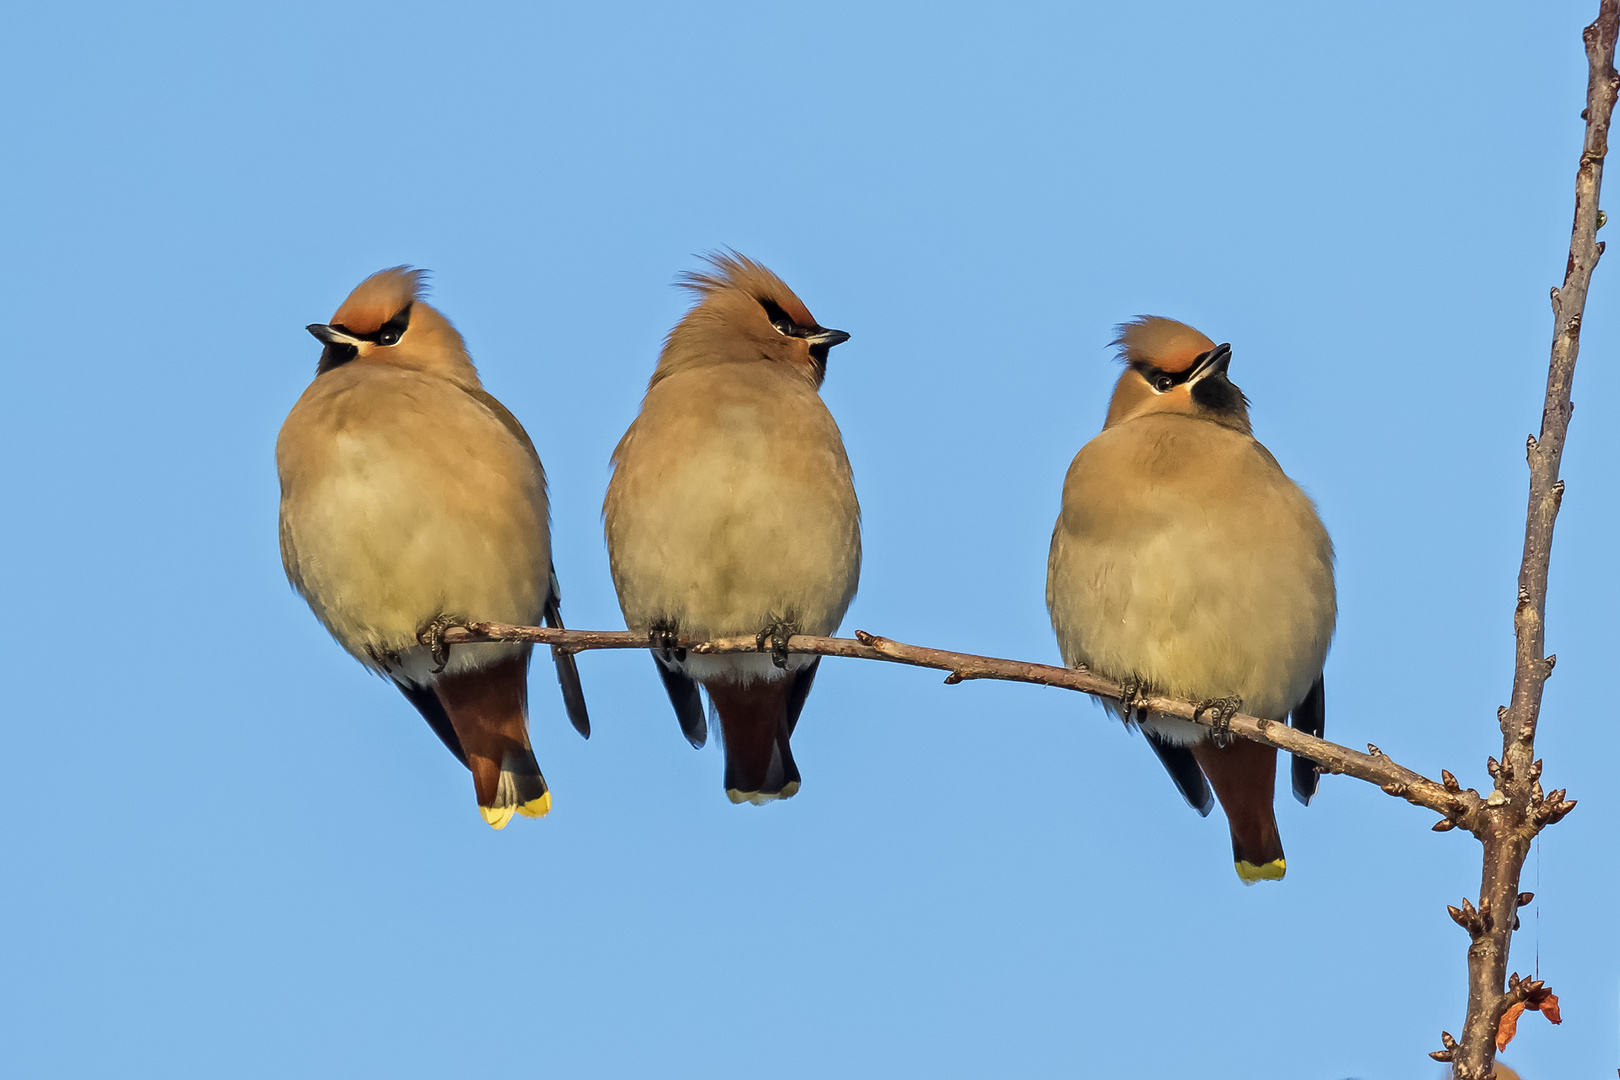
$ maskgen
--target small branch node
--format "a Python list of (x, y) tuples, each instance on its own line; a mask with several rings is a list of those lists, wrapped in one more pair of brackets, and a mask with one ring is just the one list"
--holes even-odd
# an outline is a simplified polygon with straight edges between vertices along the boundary
[(1408, 792), (1408, 786), (1402, 782), (1393, 781), (1382, 786), (1382, 790), (1387, 794), (1397, 797), (1404, 797)]
[(953, 671), (945, 677), (943, 681), (945, 685), (954, 685), (962, 682), (967, 677), (960, 671)]
[(1371, 743), (1367, 744), (1369, 754), (1376, 757), (1385, 757), (1384, 753), (1375, 745)]
[(1547, 824), (1557, 824), (1577, 806), (1579, 800), (1566, 800), (1549, 807), (1546, 820)]
[(1534, 781), (1539, 779), (1542, 774), (1543, 768), (1543, 763), (1542, 759), (1536, 759), (1530, 767), (1530, 778)]
[(1550, 677), (1556, 667), (1557, 659), (1556, 654), (1549, 654), (1544, 660), (1545, 670), (1544, 679)]
[(1456, 1049), (1458, 1044), (1449, 1032), (1442, 1031), (1441, 1038), (1443, 1047), (1448, 1051)]
[(1499, 779), (1502, 772), (1502, 768), (1500, 764), (1493, 756), (1489, 756), (1487, 762), (1487, 773), (1494, 779)]
[(1460, 785), (1455, 776), (1448, 770), (1442, 769), (1441, 773), (1443, 785), (1447, 791), (1455, 794), (1461, 791)]
[(1534, 900), (1534, 893), (1527, 891), (1518, 894), (1517, 899), (1517, 905), (1521, 907), (1529, 905)]
[(1449, 831), (1457, 827), (1456, 822), (1447, 817), (1435, 823), (1432, 827), (1432, 831), (1439, 832)]
[(1450, 1063), (1453, 1059), (1453, 1055), (1452, 1051), (1443, 1050), (1430, 1052), (1429, 1055), (1434, 1061), (1445, 1063)]

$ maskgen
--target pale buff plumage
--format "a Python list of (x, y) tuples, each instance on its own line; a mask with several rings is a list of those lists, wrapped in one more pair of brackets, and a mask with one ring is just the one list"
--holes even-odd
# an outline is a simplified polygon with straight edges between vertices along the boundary
[[(739, 256), (715, 258), (715, 273), (688, 276), (700, 301), (670, 334), (638, 416), (616, 448), (604, 516), (612, 573), (628, 627), (645, 633), (660, 629), (700, 638), (758, 634), (774, 627), (815, 635), (835, 632), (856, 591), (860, 559), (859, 510), (839, 430), (817, 392), (825, 370), (826, 350), (848, 335), (822, 329), (788, 288), (766, 269)], [(708, 687), (727, 737), (729, 791), (734, 799), (758, 802), (793, 794), (799, 787), (786, 742), (814, 672), (813, 657), (793, 655), (781, 667), (765, 656), (667, 657), (660, 666), (690, 740), (700, 745), (705, 734), (689, 679)], [(786, 723), (764, 776), (733, 777), (747, 751), (736, 742), (746, 726), (775, 724)]]
[[(1225, 355), (1208, 338), (1181, 324), (1153, 318), (1125, 327), (1120, 344), (1128, 366), (1118, 384), (1105, 429), (1078, 453), (1068, 473), (1050, 552), (1047, 602), (1064, 661), (1183, 700), (1240, 697), (1244, 712), (1285, 721), (1318, 687), (1336, 616), (1331, 543), (1309, 499), (1251, 435), (1243, 396), (1224, 380)], [(1165, 743), (1192, 747), (1239, 833), (1241, 815), (1270, 819), (1271, 753), (1250, 743), (1219, 756), (1206, 742), (1207, 729), (1168, 717), (1149, 715), (1142, 726)], [(1280, 876), (1283, 864), (1278, 844), (1274, 871), (1238, 860), (1244, 878)], [(1209, 402), (1198, 401), (1191, 387), (1208, 377)], [(1295, 776), (1303, 798), (1314, 788), (1314, 777)], [(1218, 373), (1197, 367), (1210, 356), (1219, 359)], [(1258, 802), (1266, 803), (1235, 811), (1232, 801)], [(1213, 775), (1212, 769), (1234, 771), (1235, 781)]]
[[(549, 807), (549, 796), (527, 750), (524, 673), (530, 647), (511, 643), (454, 645), (442, 670), (419, 636), (436, 625), (477, 620), (533, 624), (557, 614), (544, 472), (525, 431), (504, 407), (483, 389), (459, 335), (444, 317), (420, 299), (418, 274), (399, 268), (368, 278), (337, 312), (331, 325), (310, 327), (327, 344), (318, 375), (287, 417), (276, 446), (282, 493), (280, 530), (283, 560), (289, 579), (337, 641), (358, 660), (394, 681), (458, 756), (473, 768), (486, 818), (499, 828), (516, 812), (535, 816)], [(584, 731), (584, 709), (571, 659), (559, 665), (571, 713)], [(392, 344), (388, 320), (400, 315), (407, 323)]]

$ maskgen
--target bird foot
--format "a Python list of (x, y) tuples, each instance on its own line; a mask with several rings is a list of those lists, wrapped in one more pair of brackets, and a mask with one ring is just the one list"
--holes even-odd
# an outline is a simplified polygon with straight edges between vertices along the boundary
[(434, 674), (442, 673), (447, 666), (451, 647), (444, 640), (446, 631), (453, 626), (460, 625), (457, 621), (446, 615), (441, 613), (419, 630), (418, 641), (429, 648), (435, 666), (431, 669)]
[(649, 632), (649, 641), (653, 649), (657, 651), (666, 665), (686, 661), (687, 650), (677, 647), (679, 636), (678, 629), (673, 620), (660, 620), (654, 624)]
[(1120, 700), (1121, 709), (1127, 723), (1134, 721), (1139, 724), (1146, 719), (1146, 709), (1143, 703), (1149, 689), (1144, 681), (1134, 675), (1120, 681), (1122, 692)]
[(769, 652), (774, 666), (786, 670), (788, 654), (787, 642), (790, 637), (800, 631), (793, 619), (773, 618), (756, 636), (756, 645), (759, 651), (766, 652), (766, 641), (770, 642)]
[(1224, 748), (1231, 743), (1230, 719), (1241, 709), (1242, 699), (1236, 696), (1208, 699), (1200, 702), (1195, 711), (1195, 720), (1207, 713), (1212, 713), (1210, 738), (1217, 748)]

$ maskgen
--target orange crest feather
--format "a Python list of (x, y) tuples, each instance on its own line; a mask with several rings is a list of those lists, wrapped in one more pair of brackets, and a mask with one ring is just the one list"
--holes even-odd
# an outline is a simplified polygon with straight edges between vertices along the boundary
[(732, 250), (727, 250), (705, 256), (705, 260), (713, 267), (715, 272), (688, 271), (680, 275), (676, 283), (707, 298), (713, 294), (732, 289), (740, 291), (755, 299), (768, 299), (774, 302), (796, 323), (803, 326), (816, 326), (816, 321), (802, 302), (784, 282), (766, 267)]
[(1178, 373), (1189, 369), (1198, 357), (1216, 347), (1216, 343), (1194, 328), (1178, 321), (1156, 316), (1141, 316), (1116, 328), (1118, 337), (1111, 343), (1119, 348), (1121, 358), (1128, 364), (1145, 363), (1165, 372)]
[(331, 323), (359, 334), (373, 333), (410, 303), (420, 299), (425, 291), (425, 279), (428, 272), (402, 265), (380, 271), (370, 276), (356, 287), (332, 317)]

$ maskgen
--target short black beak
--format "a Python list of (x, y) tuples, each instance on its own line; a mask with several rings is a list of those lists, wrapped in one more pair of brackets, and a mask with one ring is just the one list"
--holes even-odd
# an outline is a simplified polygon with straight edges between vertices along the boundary
[(335, 345), (339, 344), (356, 345), (360, 343), (360, 339), (355, 338), (327, 324), (310, 324), (305, 329), (325, 345)]
[(805, 340), (812, 345), (819, 345), (829, 348), (849, 340), (850, 334), (843, 331), (824, 328), (818, 326), (811, 332), (803, 336)]
[(1227, 342), (1217, 346), (1203, 356), (1198, 365), (1187, 380), (1189, 385), (1196, 383), (1208, 377), (1216, 375), (1225, 375), (1232, 357), (1231, 347)]

